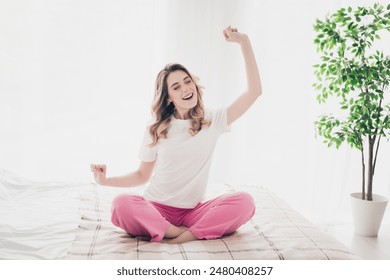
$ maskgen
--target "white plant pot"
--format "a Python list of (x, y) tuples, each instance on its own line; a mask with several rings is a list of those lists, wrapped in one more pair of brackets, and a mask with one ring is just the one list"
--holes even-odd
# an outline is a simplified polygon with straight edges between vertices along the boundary
[(386, 197), (379, 195), (373, 194), (373, 201), (362, 200), (361, 197), (362, 197), (361, 193), (351, 193), (352, 210), (353, 222), (354, 226), (355, 234), (364, 236), (373, 237), (377, 236), (388, 201)]

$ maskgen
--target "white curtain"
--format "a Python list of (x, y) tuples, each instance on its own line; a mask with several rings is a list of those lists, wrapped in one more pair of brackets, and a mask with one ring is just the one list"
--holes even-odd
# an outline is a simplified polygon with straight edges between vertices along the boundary
[[(350, 220), (348, 194), (360, 190), (360, 153), (345, 146), (338, 150), (326, 148), (314, 135), (314, 122), (319, 114), (336, 109), (335, 105), (318, 105), (315, 99), (316, 93), (311, 85), (315, 81), (312, 66), (320, 60), (313, 41), (315, 35), (312, 27), (316, 18), (321, 18), (342, 6), (368, 5), (377, 2), (387, 5), (386, 1), (354, 1), (210, 0), (89, 0), (55, 0), (27, 1), (0, 1), (0, 167), (32, 179), (70, 181), (92, 179), (89, 170), (89, 163), (107, 163), (109, 176), (120, 175), (138, 167), (137, 153), (145, 126), (149, 118), (155, 77), (160, 69), (168, 62), (180, 62), (201, 79), (201, 84), (205, 86), (205, 102), (207, 107), (216, 108), (229, 105), (243, 90), (246, 82), (243, 61), (239, 47), (224, 41), (221, 30), (230, 24), (250, 36), (261, 74), (264, 94), (245, 116), (234, 124), (231, 133), (222, 136), (217, 147), (209, 181), (234, 184), (257, 184), (271, 189), (312, 221), (319, 224), (346, 222)], [(378, 161), (375, 182), (375, 192), (390, 197), (390, 146), (383, 140)], [(387, 51), (390, 40), (387, 33), (378, 44)], [(384, 221), (390, 222), (388, 213)]]

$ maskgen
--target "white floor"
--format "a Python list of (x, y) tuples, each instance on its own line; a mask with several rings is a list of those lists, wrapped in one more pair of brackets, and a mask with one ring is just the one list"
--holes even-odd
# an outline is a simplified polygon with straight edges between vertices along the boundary
[(390, 260), (390, 224), (382, 224), (379, 233), (377, 237), (365, 237), (354, 234), (352, 224), (341, 225), (329, 226), (325, 228), (327, 232), (339, 241), (345, 245), (360, 258), (366, 260)]

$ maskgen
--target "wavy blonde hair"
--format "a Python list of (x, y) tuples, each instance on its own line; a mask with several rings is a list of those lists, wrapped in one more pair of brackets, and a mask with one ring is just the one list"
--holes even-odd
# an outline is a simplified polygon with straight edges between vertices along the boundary
[(183, 65), (175, 63), (176, 64), (167, 64), (158, 74), (155, 84), (155, 93), (152, 105), (152, 111), (154, 122), (149, 127), (149, 131), (152, 138), (152, 143), (148, 145), (152, 147), (156, 145), (161, 138), (167, 138), (168, 126), (175, 111), (175, 107), (173, 102), (168, 103), (168, 91), (167, 78), (171, 72), (182, 71), (188, 75), (195, 84), (197, 92), (197, 105), (189, 110), (190, 122), (191, 125), (188, 132), (193, 136), (197, 134), (201, 130), (203, 126), (209, 126), (212, 121), (204, 119), (204, 107), (202, 97), (203, 93), (202, 88), (198, 83), (199, 79), (189, 73), (189, 72)]

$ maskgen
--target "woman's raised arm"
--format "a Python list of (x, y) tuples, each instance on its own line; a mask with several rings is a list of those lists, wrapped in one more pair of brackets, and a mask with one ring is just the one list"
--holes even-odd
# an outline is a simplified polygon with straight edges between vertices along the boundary
[(260, 95), (262, 95), (262, 87), (259, 73), (256, 61), (248, 35), (238, 32), (236, 29), (229, 26), (223, 31), (226, 41), (238, 43), (240, 46), (243, 54), (247, 79), (247, 87), (246, 91), (239, 96), (228, 108), (227, 113), (227, 117), (228, 125), (232, 123), (242, 116), (251, 106)]

